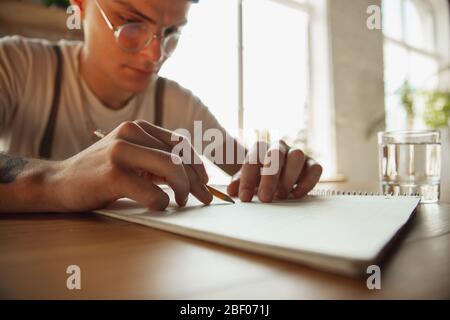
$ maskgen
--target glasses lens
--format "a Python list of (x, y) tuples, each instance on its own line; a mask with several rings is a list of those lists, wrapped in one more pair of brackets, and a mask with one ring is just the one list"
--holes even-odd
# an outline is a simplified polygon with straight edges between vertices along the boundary
[(180, 34), (181, 33), (177, 32), (169, 35), (164, 38), (163, 47), (163, 52), (166, 57), (168, 57), (172, 54), (176, 47), (177, 46), (180, 35)]
[(137, 23), (133, 23), (122, 26), (119, 30), (117, 38), (118, 45), (123, 49), (127, 51), (137, 51), (141, 49), (146, 46), (151, 36), (151, 32), (143, 24)]
[[(131, 23), (123, 26), (119, 29), (117, 36), (117, 40), (119, 47), (126, 51), (134, 52), (138, 51), (142, 49), (149, 44), (154, 34), (143, 24), (139, 23)], [(167, 57), (171, 55), (177, 46), (180, 35), (178, 31), (165, 37), (162, 42), (162, 51), (163, 55)]]

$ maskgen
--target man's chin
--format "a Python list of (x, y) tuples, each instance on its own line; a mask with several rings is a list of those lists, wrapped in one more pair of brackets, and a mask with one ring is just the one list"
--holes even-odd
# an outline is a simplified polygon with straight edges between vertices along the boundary
[(117, 73), (118, 77), (117, 80), (120, 87), (127, 91), (136, 92), (140, 92), (148, 88), (150, 82), (157, 77), (158, 70), (147, 70), (137, 69), (132, 67), (126, 66), (122, 66), (119, 73)]
[(125, 90), (128, 91), (135, 93), (139, 93), (145, 91), (148, 87), (152, 79), (156, 78), (158, 74), (153, 74), (149, 76), (141, 79), (131, 78), (119, 79), (120, 83), (120, 87)]

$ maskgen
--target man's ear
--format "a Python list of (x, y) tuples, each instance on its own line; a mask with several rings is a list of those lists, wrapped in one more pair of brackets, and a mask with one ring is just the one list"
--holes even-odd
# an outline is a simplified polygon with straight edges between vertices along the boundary
[(75, 5), (79, 7), (81, 16), (81, 19), (83, 19), (85, 15), (85, 11), (86, 1), (84, 0), (70, 0), (70, 4), (73, 5)]

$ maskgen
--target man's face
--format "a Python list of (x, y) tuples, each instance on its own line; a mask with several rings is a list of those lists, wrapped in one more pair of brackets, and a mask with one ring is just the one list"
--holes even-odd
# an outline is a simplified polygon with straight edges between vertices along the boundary
[[(114, 82), (116, 86), (126, 91), (137, 92), (144, 90), (153, 76), (157, 75), (162, 63), (168, 58), (162, 56), (160, 39), (153, 39), (148, 46), (137, 52), (126, 52), (118, 46), (113, 32), (108, 26), (94, 0), (85, 0), (84, 5), (84, 30), (86, 50), (89, 59), (95, 60), (95, 65), (103, 75)], [(167, 34), (175, 31), (185, 24), (190, 4), (189, 0), (97, 0), (112, 24), (116, 27), (132, 22), (144, 22), (155, 34)]]

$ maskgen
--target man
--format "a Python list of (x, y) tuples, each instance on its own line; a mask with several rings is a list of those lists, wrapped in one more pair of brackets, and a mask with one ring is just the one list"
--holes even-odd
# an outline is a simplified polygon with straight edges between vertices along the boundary
[[(205, 187), (208, 177), (202, 163), (189, 163), (181, 156), (173, 154), (173, 131), (180, 128), (193, 132), (194, 121), (201, 121), (203, 130), (217, 128), (228, 139), (232, 139), (199, 99), (173, 81), (165, 81), (162, 127), (154, 125), (154, 116), (157, 72), (176, 47), (181, 27), (187, 23), (187, 16), (192, 0), (71, 0), (80, 10), (84, 32), (84, 42), (59, 41), (55, 50), (49, 42), (18, 37), (6, 37), (0, 40), (0, 136), (6, 146), (6, 152), (0, 154), (0, 212), (46, 211), (66, 212), (90, 210), (100, 208), (121, 197), (128, 197), (152, 209), (165, 209), (169, 201), (168, 195), (157, 185), (163, 182), (173, 188), (177, 205), (184, 206), (190, 193), (207, 205), (213, 198)], [(290, 195), (300, 198), (310, 191), (318, 181), (322, 171), (322, 167), (298, 149), (292, 148), (282, 141), (272, 145), (260, 143), (246, 151), (245, 162), (234, 155), (234, 163), (217, 164), (233, 178), (226, 191), (232, 196), (239, 196), (241, 201), (251, 201), (256, 192), (261, 202), (270, 202), (275, 198), (284, 199)], [(275, 173), (261, 174), (262, 170), (276, 160), (279, 165)], [(99, 141), (95, 141), (91, 131), (96, 128), (109, 133)], [(62, 76), (58, 77), (59, 51), (63, 62)], [(233, 139), (236, 150), (244, 148)], [(197, 157), (195, 152), (191, 147), (191, 154)], [(258, 159), (256, 164), (248, 159)]]

